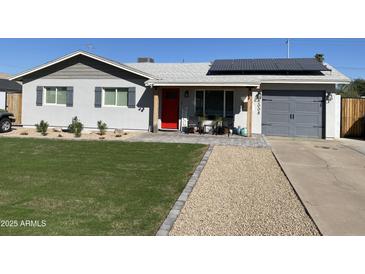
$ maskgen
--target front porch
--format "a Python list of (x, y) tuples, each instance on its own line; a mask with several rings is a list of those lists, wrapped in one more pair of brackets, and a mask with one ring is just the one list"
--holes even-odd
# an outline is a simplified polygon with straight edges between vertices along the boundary
[(247, 131), (247, 136), (252, 136), (252, 91), (258, 87), (250, 86), (222, 86), (206, 87), (195, 86), (191, 87), (154, 87), (153, 104), (153, 132), (164, 131), (178, 131), (188, 133), (195, 133), (200, 130), (205, 133), (212, 132), (214, 125), (220, 125), (221, 129), (219, 133), (226, 134), (230, 131), (232, 132), (234, 128), (245, 128)]

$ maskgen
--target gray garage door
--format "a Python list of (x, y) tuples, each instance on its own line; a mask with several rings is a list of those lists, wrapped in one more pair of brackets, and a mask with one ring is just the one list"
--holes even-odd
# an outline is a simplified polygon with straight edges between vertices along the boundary
[(324, 98), (324, 91), (263, 91), (262, 110), (262, 133), (268, 136), (285, 136), (308, 137), (323, 138), (324, 136)]

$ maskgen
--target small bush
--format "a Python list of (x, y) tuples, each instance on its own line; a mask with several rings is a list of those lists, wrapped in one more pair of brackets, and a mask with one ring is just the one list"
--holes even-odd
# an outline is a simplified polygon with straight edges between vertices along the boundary
[(73, 133), (75, 132), (75, 126), (78, 121), (79, 121), (77, 117), (78, 116), (73, 117), (72, 120), (71, 124), (69, 124), (68, 128), (68, 132)]
[(83, 129), (83, 124), (81, 122), (77, 122), (79, 123), (76, 123), (75, 127), (75, 131), (74, 133), (75, 137), (81, 137), (81, 133)]
[(102, 122), (101, 120), (97, 122), (97, 126), (99, 130), (100, 135), (105, 135), (106, 133), (107, 128), (107, 124), (104, 122)]
[(36, 127), (37, 132), (40, 132), (43, 136), (47, 135), (47, 132), (49, 124), (43, 120), (41, 120), (40, 123), (35, 125)]
[(116, 129), (114, 130), (115, 136), (116, 137), (122, 137), (123, 133), (124, 135), (124, 130), (122, 129)]
[(74, 133), (75, 137), (80, 137), (83, 129), (84, 128), (82, 123), (81, 123), (77, 117), (76, 115), (72, 120), (71, 124), (68, 126), (68, 130), (70, 133)]

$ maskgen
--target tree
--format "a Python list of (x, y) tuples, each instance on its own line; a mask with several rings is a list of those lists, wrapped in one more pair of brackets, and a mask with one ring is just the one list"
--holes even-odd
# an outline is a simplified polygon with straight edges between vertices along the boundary
[(358, 78), (351, 81), (352, 82), (348, 85), (343, 85), (339, 86), (339, 93), (340, 93), (342, 97), (346, 97), (357, 98), (363, 96), (365, 96), (365, 79)]
[(325, 59), (324, 56), (324, 54), (320, 53), (318, 53), (314, 55), (315, 59), (321, 63), (323, 63)]

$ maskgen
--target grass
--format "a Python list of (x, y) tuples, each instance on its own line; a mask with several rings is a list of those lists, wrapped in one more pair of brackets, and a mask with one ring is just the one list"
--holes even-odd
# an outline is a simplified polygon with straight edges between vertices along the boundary
[[(0, 166), (0, 235), (154, 235), (183, 189), (187, 181), (206, 150), (206, 146), (189, 144), (135, 143), (88, 141), (70, 141), (14, 138), (0, 138), (1, 161)], [(42, 224), (42, 219), (47, 225)], [(33, 222), (30, 226), (29, 221)]]

